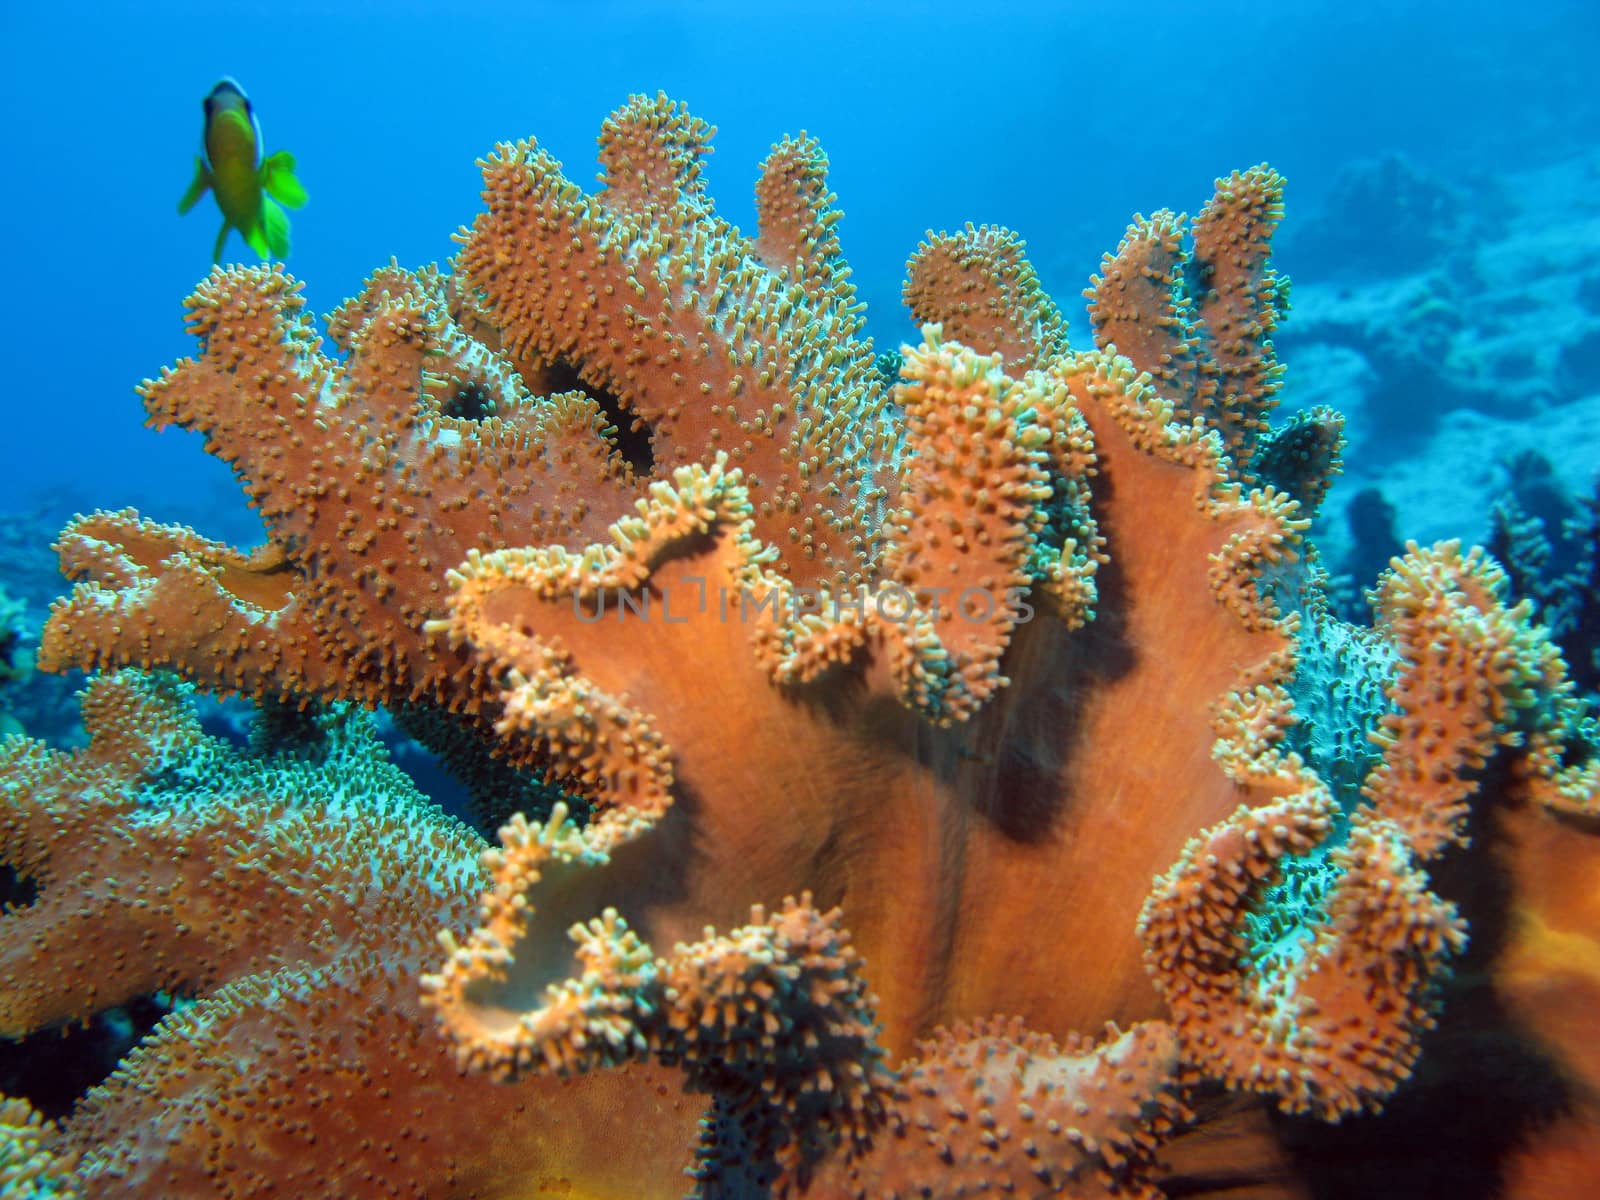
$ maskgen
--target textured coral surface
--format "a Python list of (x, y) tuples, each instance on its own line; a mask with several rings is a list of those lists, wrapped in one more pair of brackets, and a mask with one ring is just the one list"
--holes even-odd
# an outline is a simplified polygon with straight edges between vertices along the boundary
[[(1225, 1090), (1324, 1121), (1380, 1110), (1411, 1073), (1470, 929), (1429, 873), (1464, 844), (1474, 803), (1562, 824), (1560, 880), (1593, 870), (1596, 767), (1581, 749), (1591, 730), (1557, 653), (1490, 561), (1452, 544), (1409, 550), (1374, 593), (1375, 630), (1355, 631), (1328, 617), (1301, 535), (1338, 462), (1337, 417), (1271, 431), (1286, 288), (1268, 263), (1284, 182), (1264, 166), (1224, 178), (1193, 224), (1167, 211), (1136, 221), (1089, 290), (1097, 346), (1074, 351), (1015, 234), (988, 227), (930, 236), (912, 258), (905, 295), (922, 332), (889, 372), (863, 331), (819, 147), (805, 137), (780, 142), (761, 169), (754, 237), (720, 219), (699, 175), (710, 127), (663, 97), (630, 100), (602, 128), (603, 188), (586, 194), (533, 142), (500, 146), (484, 163), (485, 203), (450, 274), (386, 267), (329, 318), (327, 349), (280, 268), (216, 270), (189, 301), (199, 352), (142, 389), (152, 422), (196, 428), (241, 477), (270, 535), (248, 554), (127, 512), (81, 517), (60, 540), (75, 590), (54, 609), (42, 654), (48, 666), (168, 668), (206, 687), (297, 703), (348, 701), (446, 717), (482, 752), (560, 784), (573, 802), (510, 817), (490, 853), (360, 751), (336, 778), (381, 772), (349, 798), (288, 768), (250, 779), (132, 674), (105, 675), (90, 696), (146, 714), (132, 734), (107, 717), (81, 757), (14, 745), (4, 850), (41, 892), (11, 923), (6, 951), (35, 959), (0, 995), (15, 1034), (163, 987), (193, 995), (60, 1132), (89, 1173), (150, 1194), (522, 1196), (556, 1181), (578, 1195), (1161, 1195), (1163, 1142)], [(1550, 948), (1597, 939), (1583, 892), (1528, 878), (1505, 973), (1515, 1036), (1538, 1036), (1586, 1087), (1595, 1074), (1569, 1016), (1594, 981)], [(1583, 1107), (1518, 1166), (1531, 1181), (1583, 1159), (1597, 1126)], [(154, 773), (209, 765), (206, 785), (156, 813), (140, 805)], [(1269, 1193), (1270, 1133), (1255, 1125), (1223, 1172)], [(93, 944), (117, 964), (85, 979), (81, 947)]]

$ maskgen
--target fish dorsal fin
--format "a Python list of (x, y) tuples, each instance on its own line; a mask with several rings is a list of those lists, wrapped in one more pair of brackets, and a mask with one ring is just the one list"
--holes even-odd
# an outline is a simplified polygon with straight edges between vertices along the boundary
[(203, 158), (197, 156), (195, 175), (190, 185), (178, 203), (178, 211), (180, 215), (187, 213), (211, 186), (211, 176)]
[(295, 175), (295, 159), (288, 151), (279, 151), (268, 157), (263, 164), (261, 171), (262, 185), (268, 194), (290, 208), (299, 208), (306, 203), (308, 196), (303, 186)]

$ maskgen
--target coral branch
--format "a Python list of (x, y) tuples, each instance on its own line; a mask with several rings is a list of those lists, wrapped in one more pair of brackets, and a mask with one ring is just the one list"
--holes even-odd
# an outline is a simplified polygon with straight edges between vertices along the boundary
[(1099, 346), (1125, 355), (1141, 370), (1149, 372), (1163, 396), (1175, 402), (1184, 421), (1200, 417), (1219, 433), (1236, 477), (1248, 483), (1256, 480), (1251, 464), (1281, 384), (1282, 368), (1276, 361), (1270, 338), (1286, 305), (1286, 284), (1268, 266), (1271, 238), (1282, 215), (1283, 178), (1266, 166), (1259, 166), (1217, 181), (1217, 190), (1194, 223), (1192, 252), (1183, 251), (1184, 218), (1163, 210), (1150, 219), (1136, 218), (1115, 254), (1106, 257), (1087, 294)]
[[(521, 1124), (526, 1099), (477, 1076), (460, 1076), (416, 999), (414, 978), (433, 949), (438, 924), (465, 920), (483, 880), (475, 835), (429, 806), (388, 762), (360, 716), (306, 718), (297, 740), (244, 752), (204, 735), (176, 687), (123, 673), (96, 679), (83, 699), (90, 745), (68, 755), (17, 739), (7, 745), (7, 784), (0, 801), (0, 855), (34, 882), (37, 899), (0, 917), (6, 958), (0, 1013), (8, 1032), (25, 1032), (96, 1012), (160, 988), (178, 992), (179, 1006), (76, 1110), (53, 1145), (54, 1165), (29, 1168), (95, 1195), (154, 1197), (233, 1195), (373, 1197), (482, 1195), (596, 1154), (605, 1134), (572, 1128), (552, 1136), (528, 1156), (506, 1151), (507, 1137)], [(674, 1150), (689, 1144), (698, 1112), (692, 1103), (658, 1106), (639, 1069), (601, 1082), (594, 1099), (622, 1112), (645, 1095), (638, 1119), (654, 1121)]]
[[(1176, 866), (1159, 883), (1140, 921), (1152, 975), (1169, 1002), (1189, 1062), (1235, 1087), (1276, 1095), (1286, 1112), (1314, 1112), (1327, 1119), (1378, 1108), (1414, 1066), (1420, 1035), (1433, 1026), (1433, 987), (1466, 943), (1466, 927), (1453, 905), (1431, 892), (1423, 866), (1464, 837), (1465, 819), (1482, 770), (1496, 747), (1519, 744), (1525, 722), (1552, 739), (1569, 690), (1548, 636), (1527, 621), (1527, 607), (1506, 608), (1503, 574), (1476, 552), (1463, 556), (1449, 543), (1397, 559), (1373, 595), (1381, 626), (1392, 638), (1396, 664), (1387, 696), (1393, 710), (1379, 717), (1381, 759), (1366, 778), (1363, 805), (1346, 814), (1319, 784), (1281, 807), (1245, 808), (1190, 843)], [(1298, 755), (1284, 756), (1269, 731), (1247, 757), (1301, 771)]]
[[(569, 359), (587, 385), (612, 393), (650, 436), (654, 460), (668, 471), (725, 450), (747, 478), (757, 536), (779, 551), (778, 569), (798, 583), (858, 579), (873, 548), (873, 511), (881, 501), (869, 467), (893, 450), (893, 431), (883, 407), (888, 396), (862, 332), (862, 317), (825, 237), (801, 252), (798, 230), (832, 224), (820, 195), (820, 167), (803, 144), (779, 149), (762, 175), (763, 242), (751, 243), (713, 213), (694, 166), (710, 130), (661, 96), (634, 98), (609, 121), (602, 142), (605, 190), (586, 197), (560, 173), (559, 164), (532, 143), (502, 146), (484, 164), (487, 211), (476, 221), (459, 260), (513, 351)], [(778, 203), (780, 189), (809, 188), (811, 198)], [(659, 197), (659, 207), (644, 211), (643, 196)]]
[(919, 323), (940, 325), (949, 339), (998, 354), (1015, 374), (1048, 362), (1068, 351), (1065, 319), (1042, 288), (1025, 254), (1023, 240), (1009, 230), (990, 226), (970, 227), (962, 235), (930, 234), (908, 262), (908, 276), (903, 299)]
[(294, 283), (278, 269), (218, 269), (191, 298), (189, 323), (202, 352), (143, 388), (152, 423), (199, 429), (211, 451), (236, 468), (270, 528), (271, 542), (248, 557), (180, 528), (155, 526), (127, 513), (80, 518), (61, 537), (63, 569), (84, 581), (53, 612), (40, 655), (46, 666), (174, 665), (210, 688), (255, 696), (357, 700), (365, 704), (425, 702), (487, 723), (496, 715), (463, 656), (446, 653), (420, 627), (442, 613), (442, 573), (468, 555), (532, 536), (552, 540), (596, 534), (636, 495), (630, 472), (615, 455), (592, 400), (571, 395), (535, 402), (503, 359), (472, 340), (449, 318), (436, 273), (411, 274), (390, 267), (330, 319), (330, 330), (349, 355), (339, 363), (322, 354)]

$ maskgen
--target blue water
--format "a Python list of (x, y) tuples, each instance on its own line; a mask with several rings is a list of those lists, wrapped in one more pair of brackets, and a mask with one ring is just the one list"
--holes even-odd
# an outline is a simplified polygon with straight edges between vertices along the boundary
[(779, 135), (805, 129), (822, 140), (845, 214), (843, 241), (881, 341), (910, 335), (898, 294), (904, 261), (926, 229), (995, 221), (1023, 233), (1045, 282), (1084, 332), (1076, 292), (1135, 211), (1199, 207), (1216, 175), (1266, 159), (1290, 177), (1290, 222), (1309, 213), (1344, 164), (1391, 149), (1438, 173), (1501, 172), (1568, 153), (1600, 119), (1587, 68), (1600, 50), (1600, 20), (1584, 2), (1362, 4), (1305, 2), (1014, 3), (982, 17), (973, 3), (268, 3), (26, 4), (13, 0), (0, 8), (0, 158), (6, 165), (0, 212), (7, 235), (9, 451), (0, 481), (0, 508), (32, 506), (43, 492), (65, 507), (139, 505), (154, 516), (228, 533), (238, 490), (189, 433), (146, 433), (133, 385), (188, 350), (179, 301), (206, 272), (218, 220), (209, 200), (180, 220), (174, 207), (191, 175), (203, 97), (220, 75), (236, 75), (257, 105), (269, 150), (291, 149), (312, 202), (295, 216), (291, 268), (319, 312), (333, 307), (390, 256), (412, 266), (451, 255), (450, 234), (478, 211), (476, 159), (498, 141), (536, 135), (587, 185), (599, 121), (630, 93), (662, 89), (720, 128), (707, 174), (721, 210), (748, 228), (756, 163)]

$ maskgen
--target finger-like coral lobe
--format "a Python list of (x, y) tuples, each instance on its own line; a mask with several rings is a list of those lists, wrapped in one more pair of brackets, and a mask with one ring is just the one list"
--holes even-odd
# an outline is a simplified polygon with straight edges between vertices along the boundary
[(725, 452), (747, 478), (757, 535), (779, 551), (778, 568), (800, 583), (860, 574), (874, 549), (875, 515), (886, 489), (875, 473), (894, 447), (885, 396), (832, 225), (838, 219), (824, 182), (825, 159), (813, 141), (785, 142), (765, 162), (758, 191), (761, 228), (753, 242), (716, 215), (699, 173), (699, 158), (708, 151), (711, 128), (665, 98), (637, 97), (607, 120), (600, 139), (604, 189), (589, 197), (566, 179), (552, 156), (531, 142), (502, 146), (484, 163), (486, 210), (475, 222), (459, 261), (512, 352), (568, 360), (587, 385), (614, 394), (630, 418), (649, 434), (653, 462), (666, 471)]
[(278, 268), (216, 270), (189, 301), (189, 326), (202, 351), (142, 388), (152, 425), (199, 429), (210, 451), (234, 467), (271, 530), (269, 543), (248, 556), (177, 527), (155, 525), (128, 512), (80, 518), (61, 537), (63, 569), (81, 582), (47, 626), (40, 658), (47, 664), (150, 666), (177, 663), (207, 687), (265, 697), (348, 699), (399, 706), (421, 702), (487, 722), (485, 689), (467, 662), (424, 634), (423, 624), (442, 613), (443, 573), (473, 552), (520, 542), (597, 534), (635, 493), (631, 471), (610, 449), (595, 402), (572, 393), (536, 402), (502, 358), (467, 336), (446, 311), (443, 285), (435, 274), (382, 271), (328, 323), (345, 356), (339, 361), (324, 353), (294, 283)]
[(1183, 247), (1186, 219), (1163, 209), (1151, 218), (1136, 217), (1114, 255), (1109, 253), (1087, 294), (1099, 344), (1124, 354), (1140, 369), (1150, 373), (1161, 393), (1177, 403), (1183, 419), (1201, 418), (1219, 432), (1238, 476), (1254, 480), (1251, 464), (1281, 386), (1282, 369), (1274, 357), (1270, 337), (1287, 305), (1287, 284), (1269, 266), (1272, 236), (1282, 216), (1283, 177), (1264, 165), (1218, 180), (1216, 192), (1192, 224), (1192, 248)]
[[(1154, 979), (1167, 999), (1190, 1062), (1240, 1088), (1275, 1094), (1283, 1108), (1334, 1117), (1381, 1106), (1415, 1063), (1419, 1034), (1433, 1025), (1431, 987), (1467, 941), (1467, 929), (1453, 905), (1431, 892), (1425, 865), (1464, 836), (1469, 799), (1478, 789), (1478, 774), (1497, 746), (1520, 743), (1519, 723), (1530, 721), (1542, 738), (1560, 727), (1540, 706), (1563, 710), (1569, 697), (1555, 653), (1543, 631), (1526, 623), (1526, 609), (1506, 607), (1503, 574), (1476, 551), (1463, 556), (1453, 543), (1398, 558), (1373, 595), (1380, 629), (1390, 636), (1396, 658), (1387, 711), (1372, 734), (1382, 755), (1364, 782), (1362, 801), (1346, 812), (1320, 786), (1283, 805), (1244, 809), (1190, 843), (1176, 866), (1160, 880), (1141, 920)], [(1251, 944), (1253, 934), (1272, 939), (1270, 948)], [(1286, 870), (1302, 885), (1283, 889)]]

